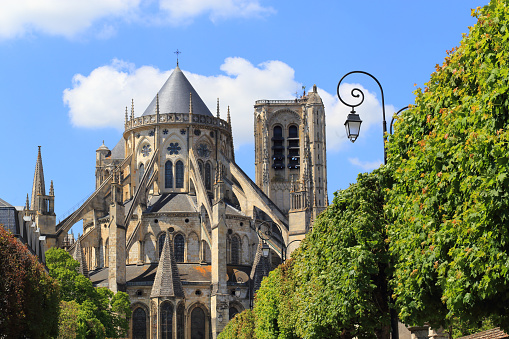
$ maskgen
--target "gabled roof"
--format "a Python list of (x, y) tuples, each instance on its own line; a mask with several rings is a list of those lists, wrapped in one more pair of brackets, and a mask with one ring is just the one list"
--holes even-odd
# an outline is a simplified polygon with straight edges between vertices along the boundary
[(161, 254), (151, 294), (151, 298), (156, 297), (175, 297), (184, 298), (184, 294), (177, 264), (173, 254), (173, 246), (170, 244), (168, 235), (166, 235), (164, 245)]
[[(193, 114), (214, 116), (212, 114), (181, 70), (178, 66), (177, 66), (160, 90), (158, 94), (159, 98), (159, 113), (189, 113), (190, 92), (192, 96), (192, 102)], [(157, 96), (156, 95), (143, 114), (144, 115), (149, 115), (156, 114)]]
[(502, 339), (509, 338), (509, 336), (503, 331), (498, 327), (492, 329), (476, 333), (466, 336), (458, 338), (459, 339)]

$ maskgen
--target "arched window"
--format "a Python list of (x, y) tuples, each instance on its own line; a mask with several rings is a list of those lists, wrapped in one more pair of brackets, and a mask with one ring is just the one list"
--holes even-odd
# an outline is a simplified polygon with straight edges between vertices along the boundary
[(204, 339), (206, 338), (205, 321), (205, 314), (203, 310), (199, 307), (195, 307), (191, 313), (191, 339)]
[(173, 307), (171, 303), (169, 302), (164, 302), (162, 305), (160, 310), (161, 314), (160, 319), (161, 317), (161, 338), (164, 339), (172, 339), (172, 327), (173, 311)]
[(233, 236), (231, 240), (231, 264), (239, 265), (239, 256), (240, 242), (238, 237), (237, 236)]
[(235, 307), (231, 306), (230, 308), (229, 306), (229, 320), (234, 319), (232, 318), (236, 317), (234, 316), (240, 312)]
[(185, 337), (185, 307), (183, 303), (180, 303), (177, 309), (177, 339), (184, 339)]
[(200, 176), (203, 178), (203, 162), (202, 160), (198, 160), (198, 164)]
[(281, 126), (274, 126), (273, 131), (272, 143), (273, 157), (273, 166), (272, 166), (275, 170), (279, 170), (284, 169), (285, 165), (284, 144), (283, 131)]
[(184, 236), (180, 234), (177, 234), (174, 239), (174, 244), (175, 260), (178, 262), (184, 262), (185, 242)]
[(297, 126), (293, 125), (292, 124), (289, 128), (289, 133), (288, 137), (291, 138), (298, 138), (298, 130)]
[(144, 309), (140, 307), (139, 307), (133, 312), (132, 317), (132, 338), (135, 339), (145, 339), (147, 338), (146, 334), (147, 330), (146, 321), (146, 313)]
[(109, 239), (106, 239), (105, 245), (104, 248), (104, 265), (105, 267), (109, 267)]
[(205, 165), (205, 187), (207, 190), (211, 190), (211, 165), (208, 161)]
[(176, 179), (175, 177), (176, 188), (183, 188), (184, 186), (184, 165), (182, 161), (180, 160), (179, 159), (176, 163)]
[(171, 161), (167, 161), (165, 164), (165, 188), (173, 188), (173, 165)]
[(140, 180), (137, 182), (141, 182), (142, 179), (144, 174), (144, 166), (145, 165), (141, 164), (139, 166), (138, 173), (139, 171), (139, 176), (138, 180)]
[(159, 254), (158, 258), (160, 258), (163, 248), (166, 236), (166, 233), (162, 233), (159, 237), (158, 242), (159, 247), (158, 248)]
[(289, 127), (288, 140), (288, 169), (298, 169), (300, 166), (300, 145), (298, 132), (298, 128), (296, 125), (292, 125)]

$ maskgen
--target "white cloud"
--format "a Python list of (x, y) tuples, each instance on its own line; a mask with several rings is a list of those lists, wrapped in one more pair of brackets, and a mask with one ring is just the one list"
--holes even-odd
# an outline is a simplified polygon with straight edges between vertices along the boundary
[(35, 32), (39, 32), (51, 35), (59, 35), (71, 37), (89, 28), (95, 21), (103, 18), (120, 17), (124, 17), (132, 15), (132, 11), (137, 8), (141, 0), (26, 0), (18, 0), (14, 1), (3, 1), (0, 13), (0, 38), (11, 38)]
[[(111, 64), (96, 68), (87, 76), (79, 74), (74, 76), (72, 88), (65, 89), (63, 97), (64, 102), (69, 108), (69, 115), (73, 125), (81, 127), (108, 127), (123, 128), (125, 106), (129, 106), (133, 97), (135, 101), (135, 115), (140, 116), (172, 71), (162, 71), (150, 66), (135, 67), (135, 65), (114, 59)], [(236, 57), (226, 59), (220, 68), (223, 74), (212, 76), (206, 76), (183, 71), (214, 115), (216, 110), (216, 99), (220, 98), (221, 117), (226, 118), (227, 106), (230, 106), (235, 145), (253, 144), (253, 105), (256, 100), (265, 99), (292, 99), (296, 90), (303, 85), (295, 80), (295, 71), (288, 65), (280, 61), (268, 61), (256, 66), (242, 58)], [(336, 96), (321, 89), (317, 90), (324, 103), (327, 122), (327, 150), (338, 150), (347, 140), (343, 124), (350, 109), (340, 103)], [(365, 95), (361, 116), (363, 122), (361, 130), (366, 133), (372, 124), (381, 122), (380, 104), (374, 95), (363, 88)], [(345, 88), (351, 88), (358, 85), (344, 84)]]
[(371, 171), (375, 169), (380, 167), (382, 165), (382, 161), (381, 160), (369, 161), (362, 161), (357, 158), (348, 158), (348, 161), (353, 165), (357, 166), (361, 168), (365, 171)]
[(180, 23), (204, 14), (209, 14), (210, 19), (214, 21), (231, 17), (259, 17), (274, 13), (274, 9), (270, 7), (263, 7), (258, 0), (188, 0), (184, 1), (180, 0), (160, 0), (160, 8), (168, 12), (169, 16), (170, 22)]
[[(93, 32), (98, 31), (97, 36), (104, 39), (116, 31), (112, 25), (116, 21), (134, 22), (147, 24), (178, 25), (190, 22), (193, 18), (208, 14), (211, 21), (235, 17), (258, 17), (267, 15), (275, 12), (271, 7), (263, 7), (258, 0), (11, 0), (2, 2), (0, 13), (0, 39), (13, 38), (35, 33), (64, 36), (69, 38), (91, 29)], [(92, 27), (95, 23), (99, 27)]]

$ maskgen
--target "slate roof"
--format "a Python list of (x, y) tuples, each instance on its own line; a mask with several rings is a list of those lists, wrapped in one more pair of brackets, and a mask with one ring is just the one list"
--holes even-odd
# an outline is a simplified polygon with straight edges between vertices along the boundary
[(110, 159), (124, 159), (125, 157), (125, 143), (123, 138), (121, 138), (114, 148), (111, 151)]
[(508, 335), (498, 327), (492, 329), (476, 333), (458, 338), (456, 339), (502, 339), (509, 338), (509, 335)]
[(89, 278), (89, 272), (87, 266), (82, 249), (82, 248), (79, 236), (75, 247), (73, 258), (78, 261), (80, 265), (78, 268), (78, 272), (88, 278)]
[(197, 211), (195, 204), (187, 193), (165, 193), (159, 196), (154, 196), (149, 202), (149, 206), (145, 213), (166, 212), (188, 212), (192, 213)]
[(183, 290), (179, 272), (175, 258), (173, 254), (173, 247), (169, 242), (170, 236), (167, 235), (163, 246), (151, 293), (151, 297), (177, 297), (184, 298), (185, 296)]
[[(190, 93), (192, 94), (192, 99), (193, 113), (198, 114), (212, 116), (212, 114), (198, 94), (189, 81), (185, 76), (178, 66), (177, 66), (158, 93), (159, 99), (159, 113), (189, 113)], [(157, 95), (156, 95), (143, 114), (142, 116), (156, 114), (156, 107)]]
[(9, 208), (15, 207), (11, 205), (5, 201), (0, 198), (0, 208), (5, 207), (11, 207)]

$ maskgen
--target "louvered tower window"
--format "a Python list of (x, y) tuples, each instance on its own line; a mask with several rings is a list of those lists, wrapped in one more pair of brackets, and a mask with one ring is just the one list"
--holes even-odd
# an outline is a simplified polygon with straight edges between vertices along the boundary
[(174, 246), (175, 258), (177, 262), (184, 262), (184, 261), (185, 241), (184, 236), (180, 234), (177, 234), (174, 239)]
[(300, 166), (300, 153), (299, 155), (300, 145), (298, 131), (298, 127), (292, 124), (289, 128), (288, 139), (287, 137), (288, 145), (288, 169), (298, 169)]
[(273, 157), (273, 163), (272, 167), (277, 170), (281, 170), (284, 169), (285, 165), (284, 144), (283, 131), (281, 126), (275, 126), (273, 129), (272, 145)]

